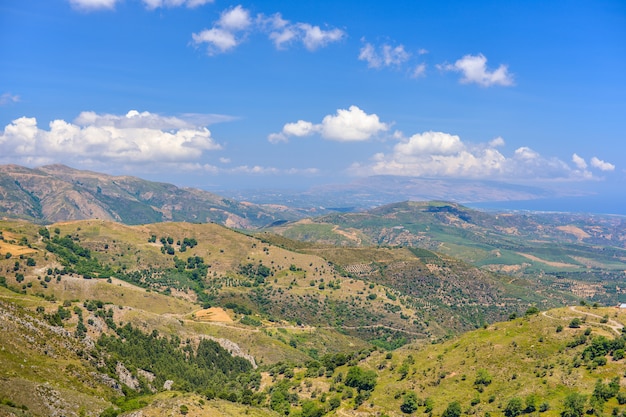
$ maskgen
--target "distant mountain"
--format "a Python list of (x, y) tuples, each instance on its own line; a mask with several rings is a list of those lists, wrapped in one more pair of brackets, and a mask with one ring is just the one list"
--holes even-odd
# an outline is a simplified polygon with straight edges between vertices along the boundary
[(419, 201), (442, 200), (469, 203), (524, 201), (569, 196), (569, 197), (581, 195), (568, 189), (550, 190), (535, 186), (515, 184), (493, 181), (470, 179), (421, 178), (401, 176), (380, 175), (363, 178), (344, 184), (330, 184), (313, 187), (305, 191), (287, 190), (254, 190), (220, 191), (220, 193), (236, 199), (250, 201), (258, 204), (265, 203), (283, 204), (293, 207), (315, 207), (322, 215), (326, 211), (357, 211), (400, 201)]
[(42, 223), (96, 218), (121, 222), (128, 224), (139, 224), (168, 221), (213, 222), (236, 228), (254, 228), (282, 220), (291, 220), (303, 217), (301, 213), (283, 206), (271, 205), (264, 206), (237, 201), (204, 191), (190, 188), (180, 188), (170, 184), (153, 182), (130, 176), (112, 176), (95, 172), (78, 170), (62, 165), (51, 165), (33, 169), (15, 165), (2, 165), (0, 169), (0, 216), (26, 219)]

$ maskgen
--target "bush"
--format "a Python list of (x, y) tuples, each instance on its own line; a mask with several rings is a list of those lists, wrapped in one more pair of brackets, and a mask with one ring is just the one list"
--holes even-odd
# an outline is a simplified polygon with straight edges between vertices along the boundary
[(517, 397), (514, 397), (509, 400), (504, 410), (504, 413), (506, 417), (515, 417), (519, 416), (522, 412), (523, 408), (521, 399)]
[(358, 365), (350, 367), (346, 376), (345, 385), (355, 388), (360, 391), (370, 391), (375, 388), (376, 383), (376, 379), (377, 375), (375, 371), (364, 371)]
[(492, 378), (490, 374), (484, 369), (479, 369), (477, 372), (475, 382), (474, 380), (474, 385), (478, 386), (481, 385), (486, 386), (492, 383)]
[(570, 393), (565, 399), (563, 403), (563, 409), (560, 413), (561, 417), (583, 417), (585, 411), (586, 397), (583, 395), (576, 393)]
[(454, 401), (450, 403), (449, 404), (445, 411), (443, 412), (442, 417), (460, 417), (462, 412), (460, 403), (458, 401)]
[(404, 395), (403, 402), (400, 407), (401, 411), (406, 414), (410, 414), (416, 411), (418, 407), (418, 399), (416, 394), (412, 390)]
[(572, 328), (580, 328), (581, 326), (581, 319), (579, 318), (573, 318), (569, 324), (569, 327)]

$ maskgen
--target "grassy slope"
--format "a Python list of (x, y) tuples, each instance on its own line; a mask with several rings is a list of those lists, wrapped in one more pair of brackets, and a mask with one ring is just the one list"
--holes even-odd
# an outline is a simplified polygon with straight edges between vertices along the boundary
[[(550, 272), (576, 272), (591, 266), (611, 271), (624, 269), (623, 255), (625, 250), (616, 248), (621, 245), (623, 233), (623, 221), (618, 218), (561, 214), (545, 215), (514, 214), (496, 215), (469, 209), (452, 203), (432, 202), (405, 202), (392, 204), (361, 213), (336, 214), (324, 216), (313, 220), (304, 220), (271, 228), (275, 232), (296, 240), (319, 242), (341, 246), (355, 246), (372, 244), (411, 245), (433, 249), (481, 266), (490, 265), (493, 269), (503, 266), (516, 266), (531, 273), (539, 271)], [(622, 261), (618, 259), (615, 253), (621, 253)], [(597, 250), (601, 246), (611, 250)]]
[[(28, 328), (15, 327), (16, 321), (4, 320), (2, 336), (2, 390), (16, 404), (27, 404), (34, 415), (46, 415), (48, 391), (32, 399), (27, 394), (49, 381), (55, 381), (51, 389), (70, 407), (65, 412), (69, 415), (105, 408), (108, 402), (97, 398), (111, 398), (113, 391), (97, 380), (76, 354), (79, 348), (65, 343), (72, 338), (54, 336), (35, 311), (40, 305), (48, 313), (54, 312), (64, 299), (79, 308), (85, 299), (97, 298), (111, 304), (115, 322), (130, 322), (146, 331), (157, 329), (162, 334), (175, 334), (184, 339), (208, 335), (231, 340), (264, 365), (286, 360), (301, 363), (310, 359), (312, 350), (322, 353), (360, 350), (367, 345), (363, 340), (338, 333), (334, 326), (322, 325), (320, 316), (305, 311), (311, 304), (324, 307), (341, 301), (354, 303), (354, 309), (382, 313), (384, 303), (400, 306), (400, 312), (385, 315), (379, 322), (393, 325), (407, 322), (400, 314), (409, 316), (408, 323), (419, 317), (417, 311), (389, 298), (386, 293), (398, 293), (386, 283), (373, 283), (357, 278), (342, 278), (328, 265), (328, 260), (340, 264), (401, 264), (409, 262), (436, 262), (428, 251), (411, 252), (405, 249), (374, 248), (333, 250), (328, 248), (300, 246), (300, 252), (293, 252), (216, 225), (166, 224), (129, 227), (100, 221), (83, 221), (53, 225), (50, 229), (59, 228), (61, 235), (73, 235), (102, 261), (125, 269), (172, 265), (172, 257), (161, 253), (159, 243), (148, 243), (150, 235), (171, 236), (176, 240), (192, 236), (199, 241), (198, 247), (179, 256), (202, 255), (210, 265), (209, 279), (221, 282), (238, 279), (235, 269), (242, 261), (272, 266), (274, 274), (264, 291), (274, 307), (257, 317), (263, 322), (260, 328), (235, 323), (209, 323), (196, 320), (193, 314), (200, 307), (193, 303), (193, 293), (175, 292), (175, 297), (133, 286), (118, 280), (86, 279), (65, 275), (44, 285), (42, 281), (48, 267), (60, 266), (53, 255), (43, 251), (37, 232), (38, 227), (27, 223), (2, 223), (4, 242), (14, 250), (28, 251), (23, 259), (0, 257), (0, 273), (13, 288), (21, 289), (14, 279), (14, 262), (20, 262), (18, 270), (26, 275), (26, 296), (0, 287), (0, 300), (11, 309), (11, 305), (21, 305), (18, 316), (29, 317), (32, 323), (41, 322), (38, 338), (31, 339)], [(600, 371), (605, 379), (624, 368), (622, 362), (613, 363), (592, 372), (577, 367), (568, 373), (573, 353), (562, 347), (580, 330), (565, 329), (561, 334), (554, 331), (558, 323), (566, 324), (577, 312), (558, 310), (545, 315), (492, 325), (441, 344), (419, 344), (400, 349), (388, 361), (383, 353), (375, 353), (361, 365), (379, 371), (379, 383), (371, 398), (361, 406), (360, 411), (379, 411), (397, 415), (401, 398), (397, 393), (412, 389), (422, 398), (430, 397), (435, 400), (434, 414), (440, 414), (451, 399), (458, 399), (466, 409), (476, 393), (472, 383), (477, 369), (486, 368), (495, 380), (480, 396), (481, 401), (474, 409), (493, 413), (514, 394), (525, 395), (529, 386), (536, 390), (542, 401), (548, 401), (554, 411), (565, 393), (573, 387), (589, 393)], [(220, 288), (221, 300), (234, 300), (258, 308), (247, 295), (251, 288), (227, 286)], [(173, 409), (180, 406), (179, 400), (166, 396), (152, 399), (156, 410)], [(302, 327), (281, 319), (280, 304), (288, 307), (282, 317), (289, 317), (295, 311), (307, 320)], [(408, 377), (398, 382), (398, 370), (410, 353), (413, 358)], [(223, 415), (240, 415), (244, 407), (220, 402)], [(189, 408), (200, 414), (203, 407), (215, 407), (216, 403), (201, 404), (192, 398)], [(319, 288), (322, 278), (327, 285), (330, 280), (341, 279), (341, 289)], [(330, 379), (318, 378), (311, 386), (328, 391)], [(351, 415), (351, 399), (345, 399), (338, 415)], [(594, 317), (587, 320), (597, 334), (605, 332)], [(74, 315), (64, 326), (69, 331), (74, 332), (77, 320)], [(58, 358), (53, 360), (40, 346), (52, 346)], [(90, 336), (98, 337), (98, 326), (88, 326)], [(27, 256), (37, 261), (34, 267), (24, 267)], [(48, 301), (32, 294), (53, 297), (58, 301)], [(547, 374), (538, 378), (533, 373), (545, 369)], [(335, 371), (335, 375), (348, 372), (345, 366)], [(444, 333), (443, 322), (433, 327)], [(301, 375), (303, 393), (309, 391)], [(496, 395), (496, 401), (488, 403), (489, 395)], [(32, 247), (19, 243), (25, 237)], [(235, 320), (242, 316), (229, 311)], [(604, 310), (594, 310), (594, 314), (605, 314)], [(311, 296), (319, 301), (309, 304)], [(350, 322), (343, 329), (349, 333)]]
[[(572, 348), (566, 347), (567, 343), (583, 333), (587, 327), (592, 329), (591, 337), (602, 335), (613, 339), (617, 333), (600, 323), (598, 316), (607, 314), (613, 319), (626, 324), (626, 313), (610, 308), (592, 309), (584, 306), (574, 309), (565, 308), (507, 322), (493, 324), (483, 329), (473, 331), (441, 344), (404, 347), (394, 352), (390, 360), (385, 352), (376, 352), (358, 365), (366, 369), (377, 370), (378, 383), (370, 399), (355, 410), (350, 401), (344, 402), (335, 415), (356, 415), (360, 412), (393, 416), (403, 415), (400, 410), (403, 393), (413, 390), (421, 401), (429, 397), (434, 403), (433, 415), (440, 415), (451, 401), (459, 401), (467, 414), (484, 415), (487, 411), (493, 415), (502, 415), (503, 409), (512, 397), (519, 397), (523, 400), (532, 393), (537, 399), (537, 407), (545, 401), (550, 409), (543, 416), (559, 416), (564, 397), (573, 391), (589, 396), (600, 378), (606, 383), (619, 376), (624, 393), (624, 360), (614, 361), (608, 356), (607, 365), (591, 369), (573, 366), (573, 362), (588, 344)], [(479, 369), (486, 370), (492, 378), (492, 382), (479, 393), (474, 382)], [(586, 316), (587, 320), (580, 329), (569, 329), (568, 324), (572, 318)], [(619, 405), (613, 397), (605, 404), (604, 409), (610, 410), (617, 406), (623, 412), (626, 407)], [(407, 378), (401, 379), (400, 370), (404, 362), (409, 364)], [(344, 366), (335, 370), (335, 377), (339, 371), (345, 376), (348, 368)], [(555, 332), (558, 325), (564, 326), (563, 332)], [(472, 399), (478, 399), (480, 403), (471, 406)], [(422, 405), (416, 415), (425, 411)]]

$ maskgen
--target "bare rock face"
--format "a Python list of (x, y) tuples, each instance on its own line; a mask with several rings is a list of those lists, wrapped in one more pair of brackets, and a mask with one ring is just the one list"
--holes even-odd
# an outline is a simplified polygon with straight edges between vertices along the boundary
[(117, 361), (116, 368), (116, 373), (119, 381), (123, 384), (134, 390), (139, 391), (139, 382), (137, 378), (133, 376), (131, 372), (125, 367), (123, 363)]
[(209, 339), (214, 341), (218, 343), (221, 347), (228, 351), (231, 355), (237, 357), (241, 357), (249, 361), (252, 365), (255, 370), (257, 365), (253, 356), (244, 352), (239, 345), (230, 340), (221, 338), (217, 338), (208, 336)]
[(174, 382), (173, 380), (166, 380), (163, 386), (163, 389), (168, 391), (172, 389)]

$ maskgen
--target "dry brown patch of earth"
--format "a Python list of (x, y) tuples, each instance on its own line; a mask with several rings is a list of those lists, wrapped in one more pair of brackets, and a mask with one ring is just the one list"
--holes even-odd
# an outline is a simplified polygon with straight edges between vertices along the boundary
[(532, 255), (519, 252), (516, 253), (527, 258), (534, 261), (543, 263), (550, 266), (559, 267), (571, 267), (575, 268), (579, 266), (577, 265), (559, 262), (555, 262), (542, 259)]
[(228, 314), (225, 310), (219, 307), (212, 307), (207, 309), (201, 310), (194, 313), (196, 320), (202, 321), (219, 322), (233, 322), (232, 318)]
[(345, 237), (348, 239), (353, 241), (357, 243), (357, 244), (361, 244), (361, 239), (359, 238), (355, 232), (350, 232), (343, 230), (339, 229), (339, 226), (334, 226), (333, 228), (333, 232)]
[(6, 242), (12, 240), (19, 240), (16, 236), (9, 232), (4, 231), (3, 233), (4, 241), (0, 240), (0, 254), (4, 255), (10, 252), (13, 256), (17, 256), (26, 254), (35, 253), (37, 250), (25, 246), (21, 246), (13, 244)]
[(583, 230), (575, 226), (570, 225), (566, 226), (560, 226), (556, 227), (558, 230), (571, 234), (575, 236), (580, 240), (591, 237), (590, 236), (590, 235)]

